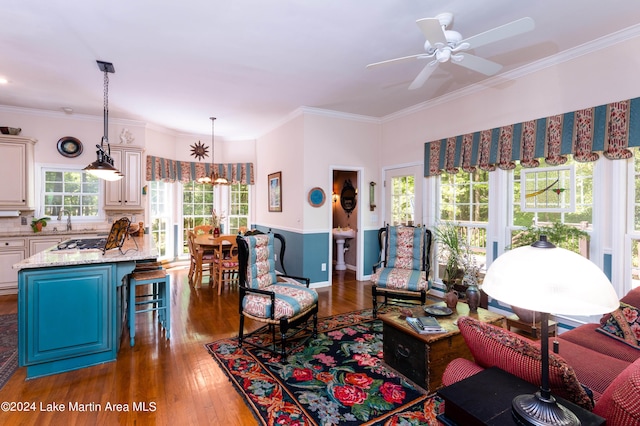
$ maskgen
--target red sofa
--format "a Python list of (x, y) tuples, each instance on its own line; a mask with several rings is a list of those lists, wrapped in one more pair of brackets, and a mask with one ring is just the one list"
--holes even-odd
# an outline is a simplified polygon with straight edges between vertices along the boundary
[[(552, 393), (574, 402), (607, 419), (609, 425), (640, 425), (640, 349), (596, 330), (608, 321), (612, 314), (606, 314), (599, 324), (585, 324), (549, 340), (549, 347), (553, 348), (555, 341), (559, 349), (558, 354), (550, 353), (550, 385)], [(458, 326), (476, 362), (460, 358), (453, 361), (447, 366), (443, 376), (443, 385), (449, 385), (489, 367), (496, 366), (536, 385), (540, 385), (540, 356), (539, 343), (503, 329), (479, 322), (469, 317), (458, 319)], [(640, 308), (640, 287), (628, 293), (620, 302)]]

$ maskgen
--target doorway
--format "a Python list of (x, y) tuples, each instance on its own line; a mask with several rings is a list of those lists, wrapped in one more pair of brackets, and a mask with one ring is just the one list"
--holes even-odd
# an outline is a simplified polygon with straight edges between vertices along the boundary
[[(355, 271), (356, 279), (360, 279), (361, 273), (358, 266), (362, 264), (361, 255), (362, 233), (360, 229), (361, 211), (359, 198), (361, 185), (360, 179), (361, 169), (337, 168), (332, 168), (332, 204), (330, 242), (330, 256), (332, 266), (330, 278), (334, 272), (339, 273), (346, 271)], [(333, 230), (338, 228), (342, 230), (351, 229), (355, 232), (354, 237), (344, 239), (344, 244), (337, 245)], [(342, 255), (342, 260), (340, 255), (339, 250)]]

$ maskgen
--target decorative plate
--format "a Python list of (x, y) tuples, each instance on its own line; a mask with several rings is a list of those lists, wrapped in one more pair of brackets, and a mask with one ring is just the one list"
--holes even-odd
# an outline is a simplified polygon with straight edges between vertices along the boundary
[(326, 197), (324, 191), (319, 187), (313, 187), (309, 192), (308, 196), (308, 200), (311, 206), (315, 207), (319, 207), (323, 205), (325, 201)]
[(79, 156), (82, 153), (83, 149), (82, 143), (76, 138), (67, 136), (60, 139), (57, 143), (57, 148), (60, 154), (66, 157), (71, 158)]
[(428, 314), (436, 316), (447, 316), (452, 314), (453, 312), (451, 309), (445, 306), (424, 306), (424, 311)]

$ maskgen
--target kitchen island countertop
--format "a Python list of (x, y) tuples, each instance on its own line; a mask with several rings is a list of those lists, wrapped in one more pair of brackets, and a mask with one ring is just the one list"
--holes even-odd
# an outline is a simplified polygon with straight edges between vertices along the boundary
[(93, 264), (120, 262), (137, 261), (157, 258), (157, 250), (150, 235), (145, 235), (141, 237), (128, 237), (123, 245), (122, 250), (114, 249), (109, 250), (103, 255), (102, 250), (96, 249), (80, 250), (76, 249), (68, 250), (58, 250), (54, 247), (38, 253), (13, 265), (13, 269), (22, 270), (21, 269)]

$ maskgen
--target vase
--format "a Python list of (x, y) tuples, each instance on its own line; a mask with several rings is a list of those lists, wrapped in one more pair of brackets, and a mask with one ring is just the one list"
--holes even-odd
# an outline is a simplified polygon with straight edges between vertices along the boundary
[(451, 309), (456, 309), (459, 297), (457, 292), (453, 290), (450, 291), (444, 294), (445, 305)]
[(220, 236), (220, 229), (219, 227), (215, 227), (213, 230), (213, 234), (214, 238), (216, 238)]
[(472, 284), (468, 285), (465, 293), (467, 301), (469, 308), (469, 312), (476, 313), (480, 302), (480, 291), (476, 284)]

